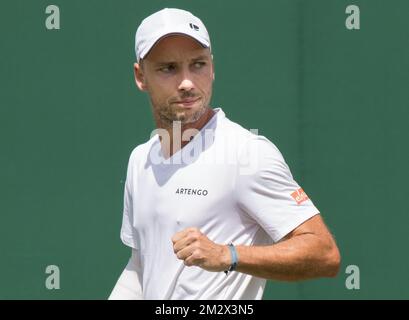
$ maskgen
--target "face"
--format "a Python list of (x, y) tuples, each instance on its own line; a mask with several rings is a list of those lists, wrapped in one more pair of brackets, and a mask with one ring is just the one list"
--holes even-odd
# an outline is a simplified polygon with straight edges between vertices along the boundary
[(152, 49), (140, 64), (134, 64), (136, 82), (139, 88), (143, 91), (147, 91), (149, 95), (155, 118), (159, 120), (164, 125), (170, 125), (175, 121), (181, 121), (182, 125), (197, 121), (205, 112), (210, 102), (212, 91), (212, 83), (214, 79), (214, 73), (212, 57), (208, 48), (204, 48), (195, 40), (187, 36), (173, 35), (161, 39)]

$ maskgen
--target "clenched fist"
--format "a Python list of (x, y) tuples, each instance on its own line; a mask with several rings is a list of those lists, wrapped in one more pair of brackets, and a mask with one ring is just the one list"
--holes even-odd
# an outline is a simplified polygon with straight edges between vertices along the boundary
[(220, 245), (213, 242), (197, 228), (188, 228), (177, 233), (172, 237), (173, 247), (175, 253), (178, 259), (183, 260), (186, 266), (198, 266), (208, 271), (218, 272), (227, 270), (231, 264), (231, 258), (229, 248), (225, 245)]

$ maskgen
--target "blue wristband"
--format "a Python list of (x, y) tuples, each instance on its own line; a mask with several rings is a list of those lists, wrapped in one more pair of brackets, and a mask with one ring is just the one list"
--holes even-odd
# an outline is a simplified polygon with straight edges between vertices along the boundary
[(236, 269), (238, 262), (238, 255), (235, 247), (231, 242), (228, 246), (230, 250), (232, 263), (229, 269), (225, 271), (225, 272), (227, 276), (228, 272), (234, 271)]

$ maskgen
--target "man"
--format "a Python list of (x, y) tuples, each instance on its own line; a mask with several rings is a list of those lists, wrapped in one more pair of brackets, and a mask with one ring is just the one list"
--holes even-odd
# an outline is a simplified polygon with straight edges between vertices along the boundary
[(177, 9), (164, 9), (146, 18), (136, 32), (136, 53), (137, 61), (134, 65), (135, 80), (139, 89), (148, 93), (157, 130), (150, 140), (134, 149), (129, 159), (125, 189), (121, 240), (133, 250), (130, 260), (111, 294), (110, 299), (261, 299), (267, 279), (295, 281), (320, 277), (335, 277), (339, 269), (340, 255), (334, 240), (325, 225), (317, 209), (293, 178), (279, 150), (267, 138), (251, 133), (227, 118), (222, 109), (209, 107), (214, 79), (214, 68), (209, 35), (203, 23), (189, 12)]

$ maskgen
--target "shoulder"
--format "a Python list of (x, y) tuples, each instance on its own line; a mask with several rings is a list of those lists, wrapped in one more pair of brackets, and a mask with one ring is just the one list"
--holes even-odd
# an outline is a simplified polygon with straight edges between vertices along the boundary
[(136, 146), (131, 152), (129, 158), (129, 164), (135, 165), (142, 160), (147, 158), (148, 155), (153, 146), (157, 141), (157, 135), (155, 135), (147, 141), (143, 143)]
[(232, 121), (226, 117), (224, 117), (220, 119), (220, 125), (218, 126), (219, 132), (225, 136), (236, 137), (242, 142), (244, 140), (250, 139), (254, 134), (252, 131), (245, 128), (239, 124), (235, 122)]
[(257, 157), (261, 160), (269, 157), (279, 160), (283, 158), (282, 154), (276, 145), (270, 140), (264, 136), (254, 134), (248, 138), (243, 144), (242, 153), (241, 151), (241, 156), (245, 156), (251, 153), (255, 153)]
[(246, 129), (241, 125), (231, 120), (226, 117), (223, 117), (221, 123), (220, 130), (220, 134), (223, 134), (224, 136), (228, 136), (231, 142), (236, 142), (239, 147), (244, 151), (247, 149), (251, 149), (255, 148), (260, 151), (274, 153), (278, 155), (282, 155), (277, 147), (271, 140), (264, 136), (259, 134), (257, 129)]
[(224, 141), (226, 146), (235, 151), (238, 163), (241, 165), (251, 165), (252, 168), (259, 168), (265, 166), (271, 166), (272, 163), (282, 163), (285, 168), (286, 165), (283, 156), (278, 147), (268, 138), (259, 134), (258, 130), (254, 129), (247, 129), (237, 123), (232, 121), (226, 117), (223, 117), (218, 126), (218, 133), (219, 139)]
[(241, 176), (249, 178), (252, 177), (257, 179), (264, 178), (271, 175), (281, 175), (289, 177), (292, 177), (290, 170), (279, 148), (270, 140), (267, 137), (253, 133), (252, 133), (244, 138), (238, 148), (238, 162), (239, 172)]

